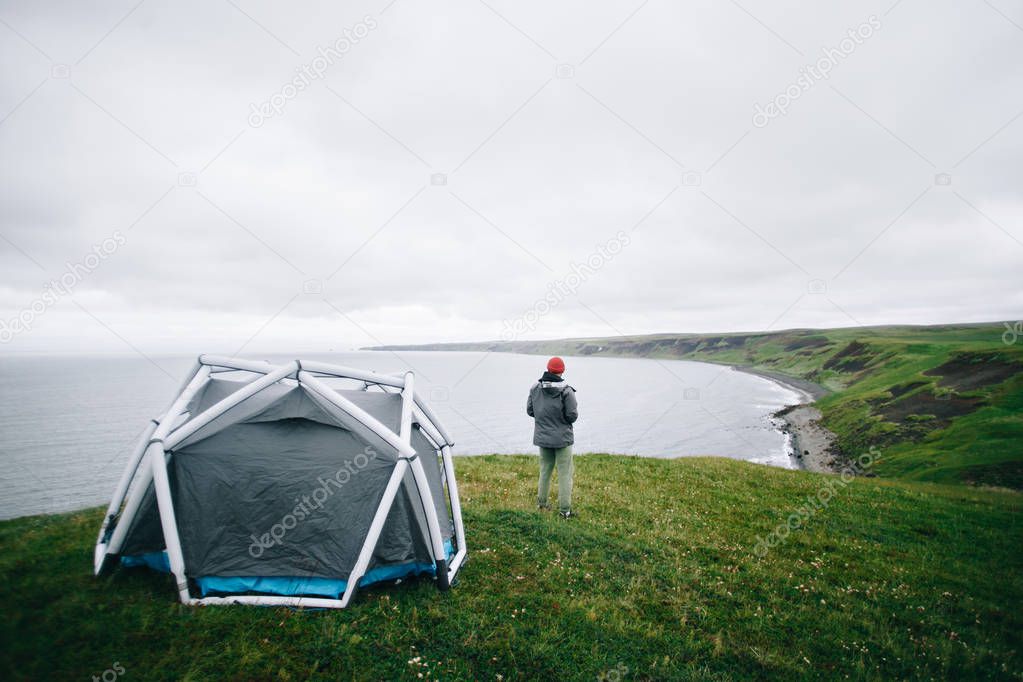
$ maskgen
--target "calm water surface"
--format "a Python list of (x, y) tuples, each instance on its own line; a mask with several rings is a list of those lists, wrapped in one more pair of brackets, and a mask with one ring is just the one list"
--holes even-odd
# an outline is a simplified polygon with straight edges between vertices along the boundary
[[(194, 357), (156, 357), (152, 363), (138, 356), (0, 357), (0, 518), (70, 510), (107, 503), (134, 442), (148, 420), (167, 407)], [(581, 416), (576, 425), (576, 452), (609, 452), (668, 458), (699, 455), (717, 455), (792, 468), (787, 439), (772, 423), (771, 413), (798, 400), (798, 394), (767, 380), (714, 365), (693, 362), (606, 358), (567, 358), (566, 380), (577, 389)], [(304, 356), (389, 373), (411, 369), (417, 373), (417, 388), (430, 401), (456, 441), (456, 454), (532, 452), (532, 420), (525, 414), (526, 392), (542, 371), (545, 358), (513, 354), (418, 352), (354, 352)], [(272, 361), (287, 361), (289, 356), (263, 356)]]

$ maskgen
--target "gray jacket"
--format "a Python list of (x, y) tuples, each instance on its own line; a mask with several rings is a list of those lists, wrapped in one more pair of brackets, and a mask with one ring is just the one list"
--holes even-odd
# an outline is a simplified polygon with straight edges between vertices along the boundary
[(534, 418), (534, 445), (556, 449), (574, 444), (573, 423), (578, 419), (578, 408), (574, 388), (567, 384), (557, 375), (545, 372), (539, 381), (531, 388), (527, 403), (526, 411), (529, 416)]

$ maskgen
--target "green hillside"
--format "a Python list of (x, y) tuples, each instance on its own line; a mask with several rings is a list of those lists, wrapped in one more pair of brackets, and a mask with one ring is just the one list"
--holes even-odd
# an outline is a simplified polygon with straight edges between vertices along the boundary
[(1014, 341), (1003, 322), (990, 324), (920, 327), (879, 327), (710, 335), (663, 335), (531, 342), (505, 342), (419, 346), (415, 348), (442, 350), (485, 350), (547, 354), (685, 359), (726, 363), (814, 382), (832, 391), (817, 402), (824, 415), (823, 424), (836, 433), (841, 452), (854, 456), (873, 446), (883, 449), (885, 458), (874, 470), (880, 475), (951, 483), (963, 482), (1023, 489), (1023, 335)]
[[(658, 460), (594, 455), (577, 458), (576, 505), (581, 518), (570, 521), (534, 509), (536, 457), (492, 456), (457, 460), (471, 555), (454, 590), (440, 594), (427, 580), (368, 590), (346, 611), (313, 611), (244, 607), (182, 607), (170, 577), (134, 568), (98, 580), (91, 576), (92, 547), (103, 510), (0, 522), (0, 594), (5, 608), (0, 624), (0, 675), (9, 680), (90, 679), (225, 680), (522, 680), (941, 679), (1020, 679), (1023, 675), (1023, 541), (1019, 493), (862, 478), (844, 484), (840, 478), (719, 459)], [(761, 538), (780, 540), (763, 552)]]

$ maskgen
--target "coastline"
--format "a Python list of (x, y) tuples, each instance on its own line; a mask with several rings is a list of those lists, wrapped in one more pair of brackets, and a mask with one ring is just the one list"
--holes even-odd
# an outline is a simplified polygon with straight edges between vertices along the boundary
[[(687, 358), (670, 358), (672, 359), (724, 366), (771, 381), (797, 394), (800, 402), (785, 407), (771, 414), (771, 419), (777, 422), (776, 428), (790, 439), (791, 446), (790, 459), (800, 470), (822, 473), (842, 473), (844, 469), (842, 456), (835, 445), (836, 435), (819, 423), (823, 415), (812, 403), (829, 394), (830, 390), (819, 384), (773, 371), (750, 366), (712, 360)], [(535, 350), (502, 349), (493, 352), (507, 352), (531, 355), (544, 355), (548, 353)], [(638, 359), (658, 359), (649, 356), (609, 353), (606, 357), (616, 357)], [(388, 350), (386, 346), (369, 348), (365, 350)], [(442, 352), (449, 349), (426, 348)], [(567, 352), (562, 353), (567, 357), (576, 357)]]
[(836, 435), (819, 423), (823, 415), (812, 403), (831, 392), (824, 387), (809, 381), (786, 376), (779, 373), (753, 368), (749, 366), (733, 365), (735, 370), (764, 378), (800, 395), (800, 402), (786, 407), (773, 413), (771, 417), (780, 422), (780, 431), (791, 438), (792, 450), (791, 457), (801, 470), (822, 473), (839, 473), (842, 469), (840, 456), (835, 445)]

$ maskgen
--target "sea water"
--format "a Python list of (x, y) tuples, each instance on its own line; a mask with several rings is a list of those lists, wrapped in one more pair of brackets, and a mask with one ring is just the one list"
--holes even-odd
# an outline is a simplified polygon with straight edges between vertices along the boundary
[[(195, 359), (190, 357), (90, 356), (0, 356), (0, 518), (65, 511), (107, 503), (133, 445), (148, 421), (166, 409)], [(665, 458), (706, 455), (723, 456), (793, 469), (788, 440), (771, 420), (772, 412), (799, 401), (798, 394), (774, 382), (717, 365), (686, 361), (582, 357), (566, 359), (565, 380), (577, 389), (580, 416), (575, 428), (577, 453), (602, 452)], [(386, 373), (414, 370), (417, 390), (433, 407), (455, 440), (455, 454), (532, 453), (532, 421), (525, 412), (528, 389), (544, 370), (545, 357), (501, 353), (461, 352), (362, 351), (305, 356), (314, 359)], [(261, 355), (272, 362), (285, 362), (289, 356)]]

